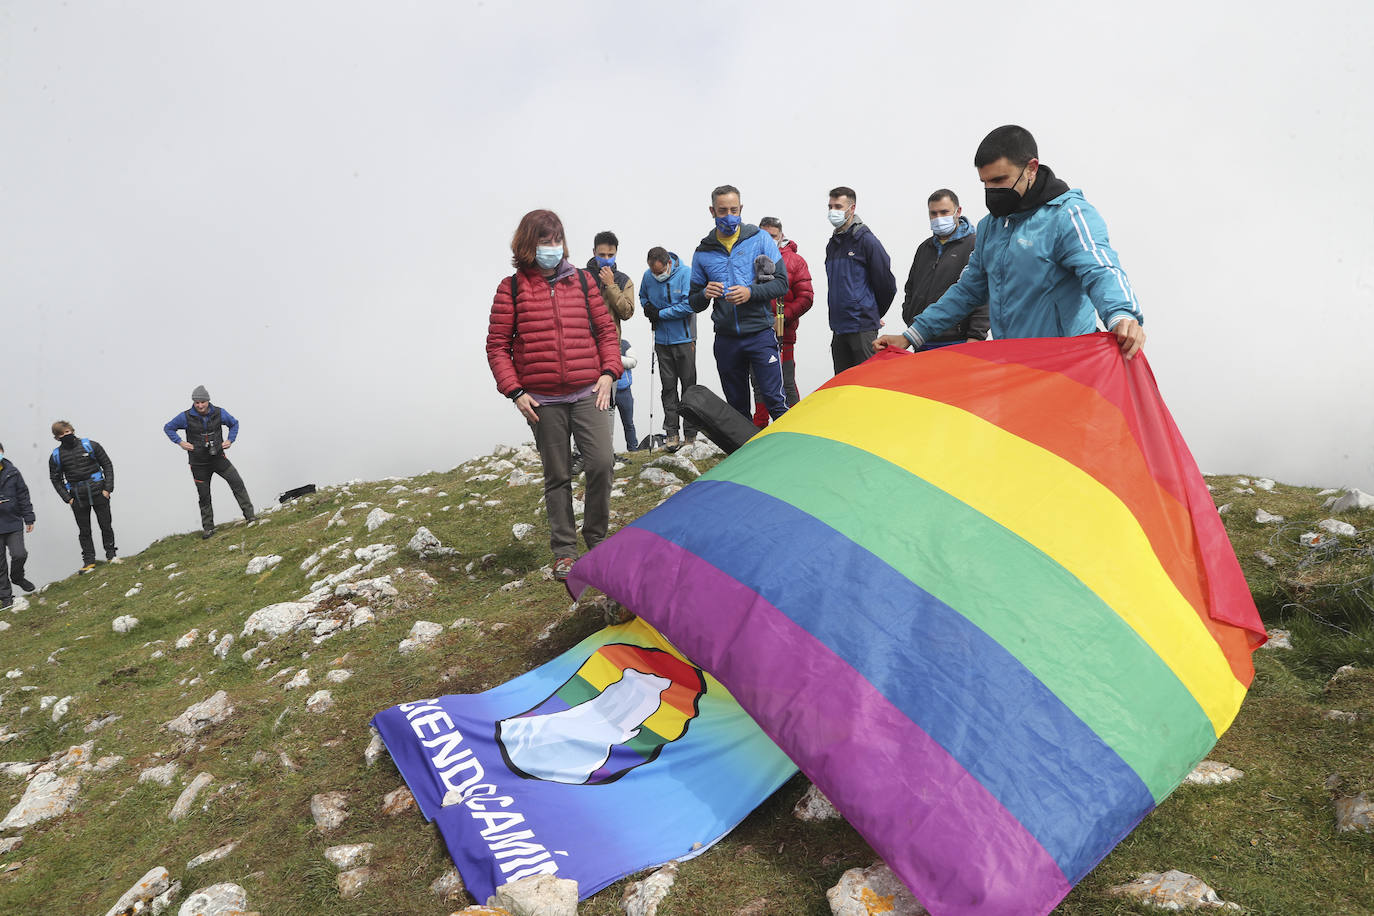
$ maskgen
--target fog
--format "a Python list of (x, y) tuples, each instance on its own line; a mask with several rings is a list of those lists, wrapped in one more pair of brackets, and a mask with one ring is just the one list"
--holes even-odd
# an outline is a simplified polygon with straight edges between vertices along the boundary
[[(107, 448), (116, 463), (115, 527), (125, 555), (168, 533), (199, 528), (196, 498), (184, 456), (160, 432), (200, 383), (244, 424), (231, 456), (260, 507), (289, 487), (442, 469), (530, 434), (493, 385), (482, 348), (493, 289), (510, 268), (509, 238), (524, 211), (547, 206), (562, 215), (577, 263), (590, 256), (592, 234), (608, 227), (621, 237), (620, 266), (639, 283), (646, 249), (661, 244), (687, 258), (709, 228), (708, 189), (726, 181), (741, 187), (746, 222), (777, 215), (817, 278), (818, 306), (801, 323), (796, 362), (803, 394), (830, 377), (824, 297), (825, 192), (842, 183), (858, 190), (858, 211), (889, 251), (900, 284), (927, 229), (925, 196), (941, 185), (956, 190), (971, 221), (984, 215), (972, 152), (991, 127), (1018, 122), (1036, 134), (1042, 159), (1101, 211), (1144, 310), (1149, 363), (1203, 471), (1260, 473), (1289, 483), (1374, 489), (1374, 419), (1368, 323), (1374, 303), (1372, 7), (1368, 3), (1248, 4), (1240, 16), (1221, 5), (1164, 2), (1124, 11), (1111, 4), (835, 4), (469, 3), (27, 3), (0, 4), (0, 286), (4, 372), (0, 439), (31, 485), (39, 520), (29, 542), (35, 581), (65, 576), (79, 566), (74, 523), (45, 478), (52, 420), (64, 418)], [(641, 435), (662, 421), (655, 388), (642, 368), (634, 386)], [(698, 375), (719, 388), (704, 318)], [(652, 333), (638, 314), (625, 334), (646, 358)], [(215, 481), (219, 519), (238, 515), (227, 487)]]

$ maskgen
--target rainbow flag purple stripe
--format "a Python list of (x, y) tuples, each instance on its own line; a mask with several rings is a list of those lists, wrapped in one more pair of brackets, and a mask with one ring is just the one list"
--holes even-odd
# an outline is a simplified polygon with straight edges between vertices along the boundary
[(876, 358), (837, 377), (712, 471), (609, 539), (575, 565), (569, 589), (597, 586), (638, 613), (725, 685), (772, 739), (808, 774), (932, 912), (939, 914), (1047, 912), (1206, 755), (1234, 716), (1252, 676), (1249, 653), (1263, 641), (1263, 630), (1204, 483), (1163, 405), (1144, 359), (1125, 364), (1107, 334), (1074, 339), (997, 342)]

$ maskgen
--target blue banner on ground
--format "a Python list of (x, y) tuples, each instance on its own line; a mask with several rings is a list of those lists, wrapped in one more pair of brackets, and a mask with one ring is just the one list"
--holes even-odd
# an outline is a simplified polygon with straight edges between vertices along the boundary
[(635, 871), (697, 854), (717, 841), (794, 773), (795, 767), (714, 678), (691, 663), (649, 625), (638, 619), (603, 630), (537, 669), (484, 693), (415, 700), (380, 712), (372, 720), (427, 819), (435, 821), (466, 886), (481, 903), (502, 883), (544, 873), (577, 880), (582, 898)]

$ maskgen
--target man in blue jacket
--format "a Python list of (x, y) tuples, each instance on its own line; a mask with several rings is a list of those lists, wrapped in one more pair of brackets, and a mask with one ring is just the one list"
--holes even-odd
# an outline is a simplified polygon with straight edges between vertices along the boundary
[[(661, 400), (664, 411), (664, 433), (668, 448), (675, 448), (681, 444), (678, 433), (680, 393), (696, 384), (695, 344), (696, 340), (696, 314), (689, 303), (690, 287), (690, 268), (682, 263), (678, 255), (660, 246), (648, 250), (647, 267), (640, 285), (640, 300), (643, 312), (649, 319), (654, 332), (654, 348), (662, 383)], [(694, 441), (697, 431), (691, 421), (682, 417), (682, 431), (687, 442)]]
[(28, 488), (20, 472), (4, 455), (4, 446), (0, 443), (0, 609), (9, 609), (13, 604), (12, 584), (32, 593), (36, 587), (24, 576), (27, 554), (23, 533), (32, 531), (36, 520)]
[(890, 258), (881, 243), (856, 214), (856, 193), (852, 188), (841, 186), (829, 191), (828, 218), (834, 230), (826, 248), (827, 297), (832, 338), (831, 350), (835, 375), (859, 364), (872, 354), (871, 343), (895, 296), (896, 282), (891, 270)]
[[(202, 538), (209, 538), (215, 533), (214, 516), (210, 488), (212, 476), (217, 473), (228, 483), (246, 521), (254, 521), (255, 515), (251, 500), (239, 473), (224, 454), (237, 440), (239, 422), (226, 410), (212, 404), (208, 390), (202, 385), (192, 390), (192, 408), (175, 415), (163, 428), (169, 440), (187, 452), (191, 471), (197, 489), (202, 525)], [(228, 426), (228, 439), (223, 436), (223, 426)], [(178, 432), (185, 432), (186, 438), (182, 439)]]
[(921, 346), (968, 316), (980, 305), (987, 302), (993, 338), (1076, 336), (1094, 332), (1099, 322), (1115, 335), (1126, 360), (1138, 353), (1145, 342), (1141, 310), (1116, 252), (1111, 248), (1104, 221), (1078, 190), (1072, 189), (1039, 160), (1034, 137), (1022, 127), (1010, 125), (995, 129), (981, 142), (973, 161), (985, 189), (985, 201), (989, 214), (978, 224), (976, 244), (967, 266), (954, 286), (913, 320), (903, 335), (883, 335), (874, 340), (873, 348)]
[(784, 262), (773, 238), (754, 225), (743, 224), (739, 189), (724, 184), (712, 190), (710, 211), (716, 228), (702, 240), (693, 254), (689, 303), (696, 313), (711, 307), (715, 341), (715, 352), (722, 389), (728, 403), (747, 418), (751, 417), (749, 371), (753, 369), (770, 416), (775, 420), (787, 410), (782, 380), (780, 350), (774, 327), (772, 300), (786, 295), (788, 287)]

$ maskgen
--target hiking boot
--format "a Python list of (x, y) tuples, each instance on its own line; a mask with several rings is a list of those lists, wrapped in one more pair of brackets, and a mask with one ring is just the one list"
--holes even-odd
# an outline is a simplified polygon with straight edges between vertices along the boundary
[(13, 584), (18, 586), (26, 592), (31, 593), (35, 591), (35, 587), (33, 583), (25, 578), (16, 576), (12, 578)]
[(570, 571), (575, 561), (575, 558), (563, 557), (555, 558), (552, 569), (555, 581), (566, 581)]
[(208, 539), (214, 535), (216, 530), (214, 527), (203, 529), (202, 535), (202, 539)]
[(83, 575), (93, 572), (96, 568), (96, 564), (92, 562), (83, 566), (78, 572), (78, 574)]

